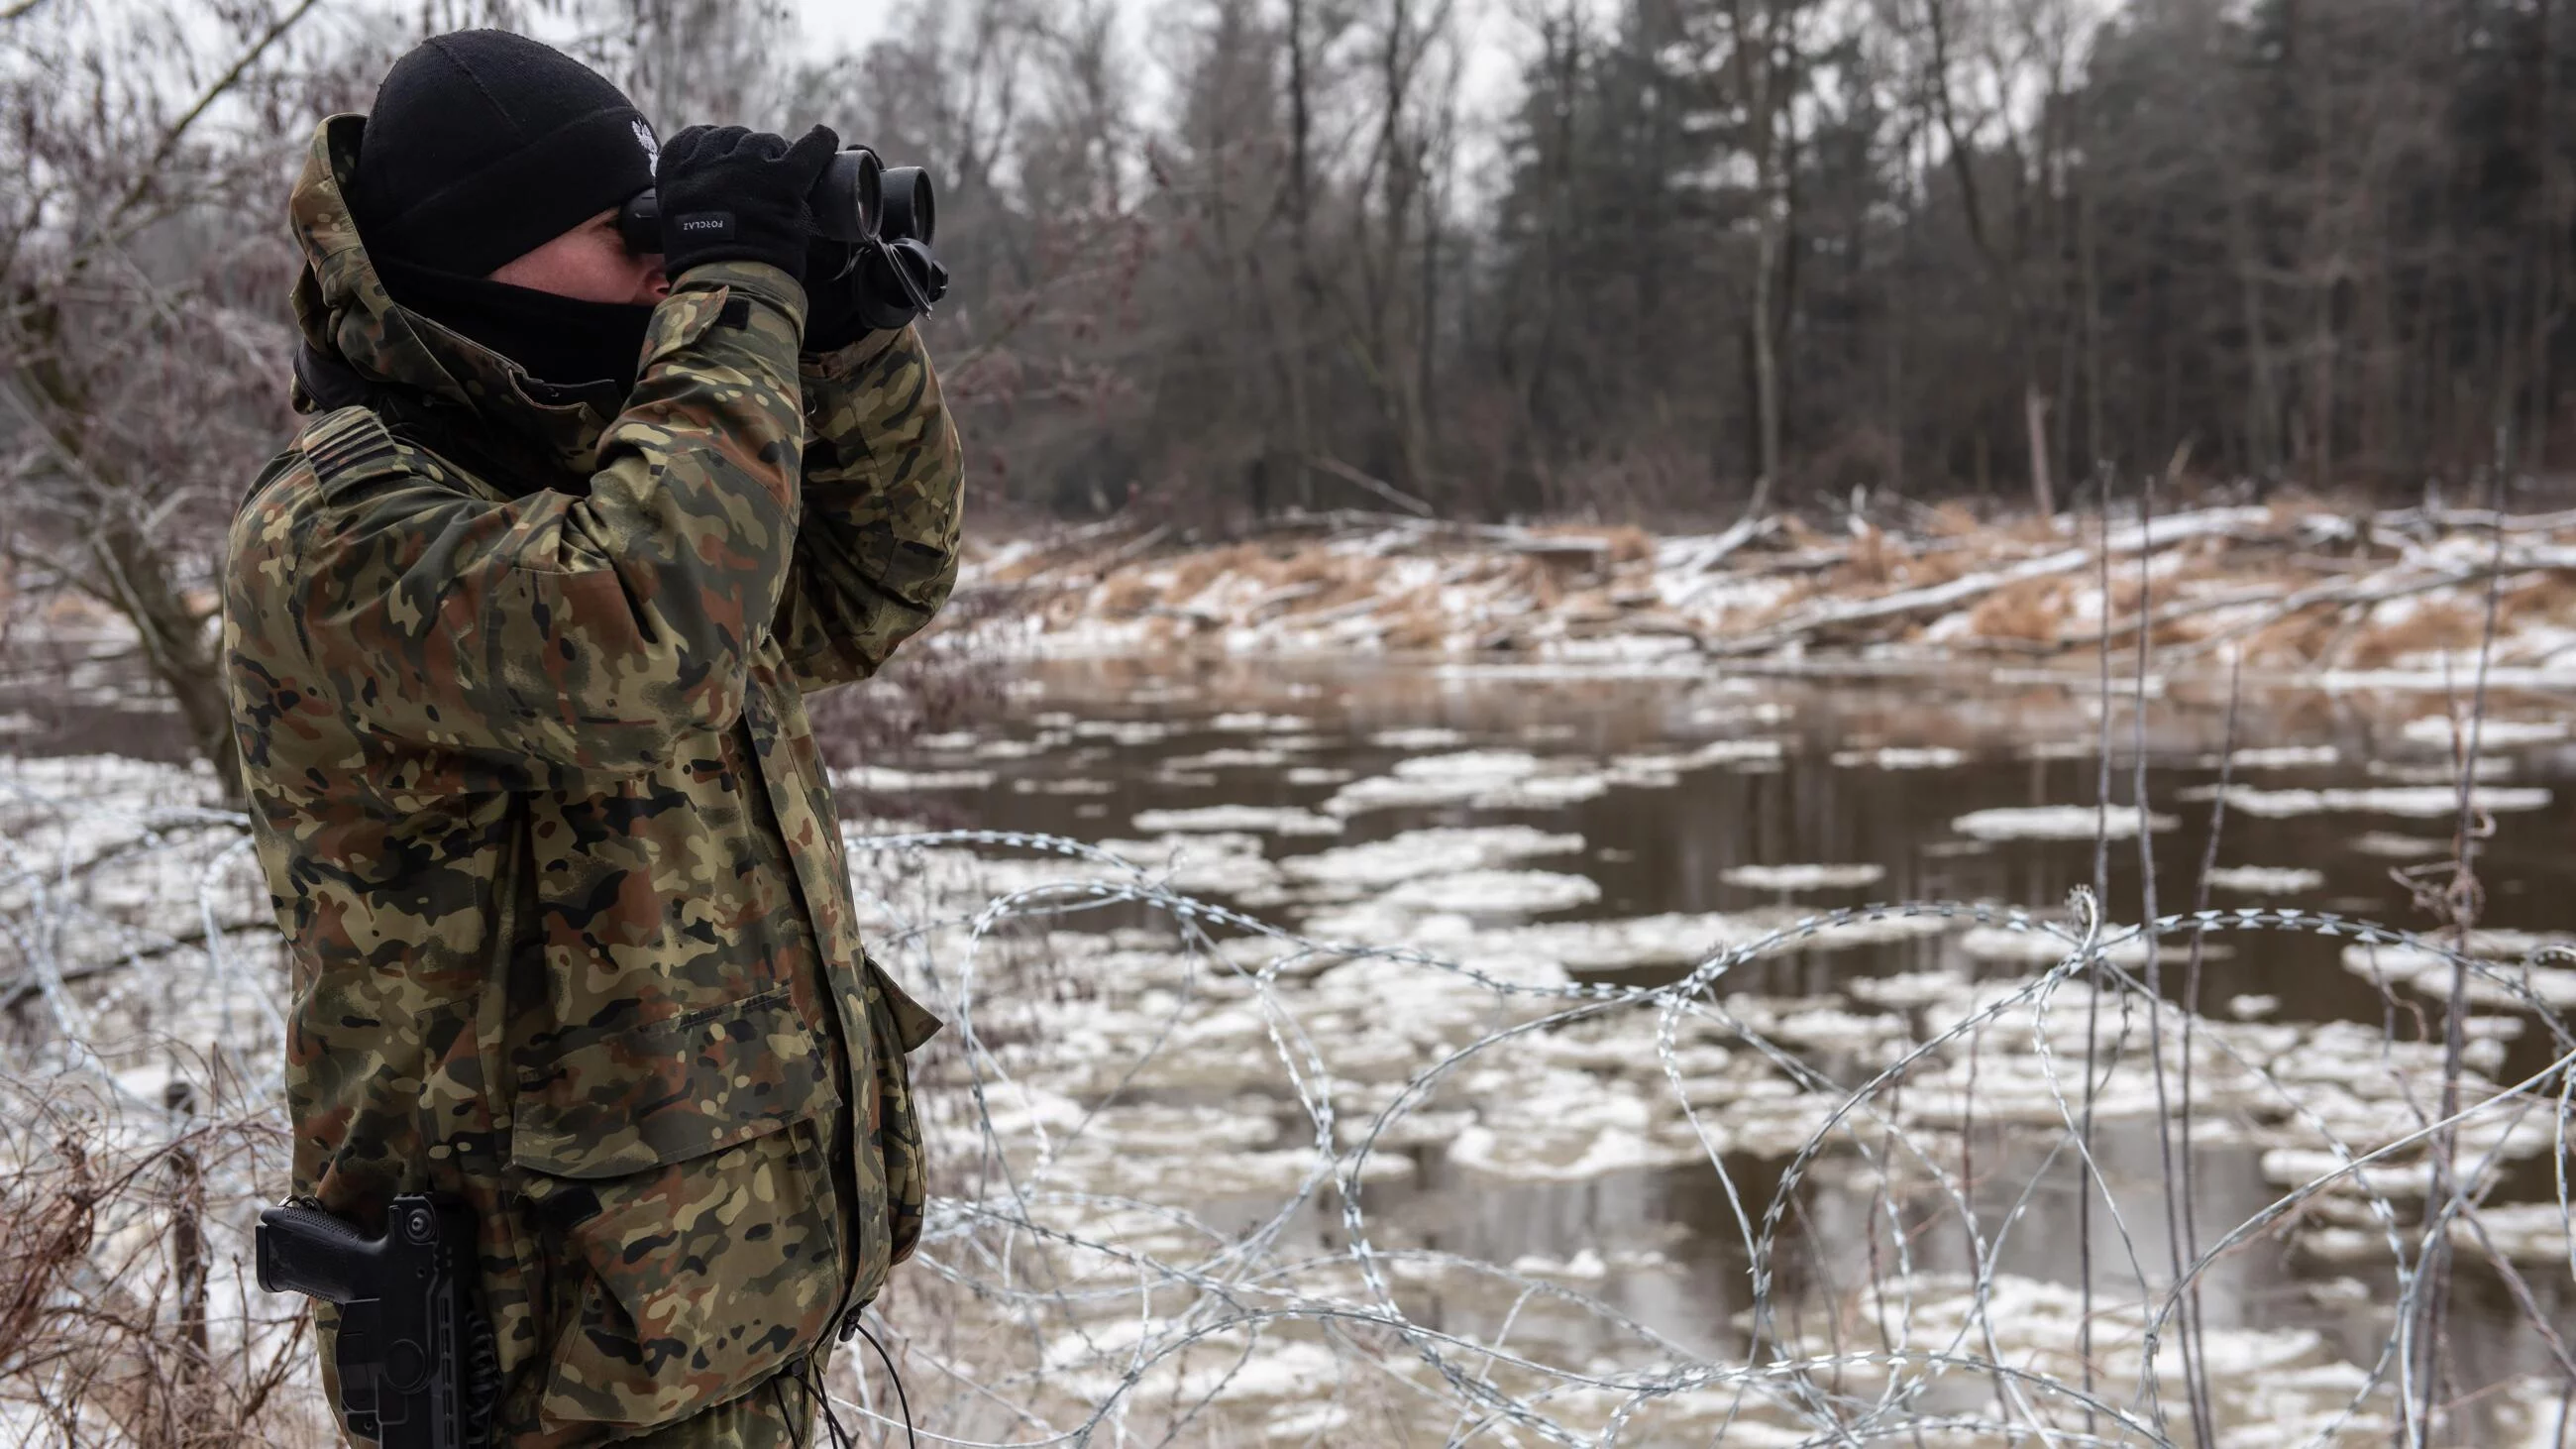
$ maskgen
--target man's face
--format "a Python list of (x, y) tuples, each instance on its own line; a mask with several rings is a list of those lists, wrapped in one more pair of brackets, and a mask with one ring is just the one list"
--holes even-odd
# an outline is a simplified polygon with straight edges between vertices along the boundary
[(618, 224), (618, 211), (611, 209), (597, 215), (495, 270), (489, 280), (580, 300), (608, 303), (655, 303), (669, 293), (661, 254), (637, 255), (626, 250)]

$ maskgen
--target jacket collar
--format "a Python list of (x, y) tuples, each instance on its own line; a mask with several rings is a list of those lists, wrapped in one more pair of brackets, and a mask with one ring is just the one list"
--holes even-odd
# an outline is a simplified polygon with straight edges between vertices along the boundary
[(598, 445), (617, 409), (595, 389), (561, 388), (529, 377), (517, 363), (391, 300), (368, 254), (343, 192), (355, 168), (365, 117), (342, 113), (320, 123), (290, 201), (291, 226), (305, 259), (292, 299), (304, 345), (295, 364), (298, 408), (363, 404), (440, 418), (452, 433), (484, 427), (509, 435), (512, 450), (566, 472), (586, 476), (595, 468)]

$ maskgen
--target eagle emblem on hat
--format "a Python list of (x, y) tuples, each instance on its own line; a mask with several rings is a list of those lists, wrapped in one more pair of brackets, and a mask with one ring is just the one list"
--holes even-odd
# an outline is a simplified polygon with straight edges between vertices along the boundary
[(631, 121), (632, 132), (645, 154), (648, 169), (658, 171), (659, 146), (652, 130), (642, 118)]

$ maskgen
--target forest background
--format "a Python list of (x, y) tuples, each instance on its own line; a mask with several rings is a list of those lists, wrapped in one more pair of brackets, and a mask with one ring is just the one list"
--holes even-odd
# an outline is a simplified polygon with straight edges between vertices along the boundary
[(822, 46), (783, 4), (738, 0), (4, 0), (0, 26), (0, 533), (16, 602), (76, 591), (126, 617), (209, 757), (230, 750), (211, 658), (209, 563), (232, 502), (289, 430), (286, 191), (318, 115), (363, 107), (389, 60), (425, 31), (496, 22), (554, 38), (616, 77), (665, 128), (708, 117), (781, 125), (816, 118), (938, 176), (953, 298), (927, 326), (974, 456), (979, 533), (1134, 510), (1218, 538), (1288, 510), (1357, 506), (1458, 519), (1557, 518), (1683, 526), (1777, 509), (1912, 500), (2057, 512), (2099, 478), (2170, 474), (2194, 492), (2489, 496), (2488, 479), (2522, 507), (2558, 490), (2572, 385), (2576, 26), (2552, 0), (1486, 0), (899, 0), (864, 45)]

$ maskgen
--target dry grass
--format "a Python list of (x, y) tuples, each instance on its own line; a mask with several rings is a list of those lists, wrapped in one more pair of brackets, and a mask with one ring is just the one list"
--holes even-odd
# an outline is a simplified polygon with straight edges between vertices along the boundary
[(154, 1125), (124, 1124), (117, 1104), (61, 1081), (0, 1077), (0, 1282), (0, 1418), (37, 1435), (31, 1443), (189, 1449), (322, 1445), (326, 1438), (302, 1299), (268, 1297), (249, 1284), (246, 1240), (229, 1209), (260, 1199), (282, 1144), (267, 1112), (245, 1109), (166, 1135)]
[[(1154, 569), (1158, 572), (1168, 569), (1170, 579), (1161, 589), (1164, 600), (1177, 601), (1193, 598), (1222, 576), (1248, 570), (1261, 577), (1275, 560), (1262, 547), (1247, 544), (1230, 546), (1190, 553), (1174, 561), (1159, 562)], [(1140, 566), (1130, 566), (1131, 572), (1142, 573)]]
[(1989, 595), (1969, 612), (1970, 632), (1983, 639), (2047, 643), (2057, 640), (2075, 585), (2065, 578), (2042, 578), (2009, 585)]
[(1901, 542), (1892, 542), (1884, 530), (1865, 525), (1853, 544), (1847, 561), (1836, 573), (1846, 583), (1867, 586), (1884, 586), (1893, 581), (1900, 564), (1911, 554)]
[(1139, 571), (1117, 573), (1102, 584), (1093, 596), (1092, 610), (1102, 616), (1113, 619), (1136, 618), (1166, 599), (1165, 592), (1146, 579)]
[(1390, 622), (1381, 639), (1389, 651), (1409, 653), (1437, 651), (1445, 647), (1451, 628), (1450, 622), (1433, 601), (1414, 595), (1395, 601), (1386, 612)]
[(2319, 662), (2343, 631), (2343, 611), (2329, 604), (2295, 611), (2254, 631), (2244, 644), (2247, 662), (2260, 665), (2305, 666)]
[(1606, 542), (1610, 546), (1605, 561), (1614, 566), (1652, 561), (1655, 551), (1655, 538), (1644, 529), (1630, 525), (1617, 526), (1564, 526), (1537, 530), (1542, 537), (1570, 539), (1594, 539)]
[(2509, 585), (2499, 602), (2499, 624), (2506, 626), (2548, 624), (2576, 628), (2576, 573), (2550, 572)]
[(2398, 621), (2388, 624), (2367, 623), (2355, 632), (2341, 662), (2356, 668), (2379, 668), (2395, 664), (2409, 656), (2439, 650), (2466, 651), (2477, 649), (2484, 630), (2484, 610), (2476, 604), (2445, 599), (2415, 601)]
[(51, 1146), (56, 1169), (44, 1173), (22, 1168), (0, 1178), (0, 1375), (27, 1359), (55, 1295), (85, 1257), (94, 1239), (97, 1203), (102, 1191), (86, 1149), (76, 1135), (64, 1135)]

